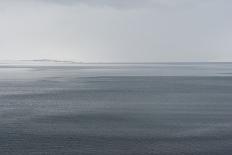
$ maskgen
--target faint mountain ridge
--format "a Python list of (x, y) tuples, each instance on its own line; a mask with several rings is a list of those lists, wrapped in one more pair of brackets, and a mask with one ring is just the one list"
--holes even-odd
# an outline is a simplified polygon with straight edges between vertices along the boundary
[(64, 60), (50, 59), (33, 59), (31, 60), (21, 60), (19, 61), (24, 61), (39, 62), (44, 62), (59, 63), (81, 63), (83, 62), (79, 62), (71, 60)]

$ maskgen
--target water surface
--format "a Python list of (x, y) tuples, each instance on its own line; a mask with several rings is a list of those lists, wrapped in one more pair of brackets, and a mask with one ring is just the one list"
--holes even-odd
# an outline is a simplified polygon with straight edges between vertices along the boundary
[(63, 66), (59, 65), (48, 66), (32, 65), (0, 65), (0, 155), (42, 155), (46, 154), (63, 155), (183, 155), (219, 155), (232, 154), (232, 144), (232, 79), (231, 74), (232, 64), (228, 63), (168, 63), (164, 64), (83, 64)]

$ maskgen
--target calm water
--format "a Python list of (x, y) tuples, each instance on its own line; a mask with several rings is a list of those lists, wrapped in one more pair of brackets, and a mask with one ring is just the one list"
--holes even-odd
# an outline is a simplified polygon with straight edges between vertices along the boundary
[(129, 155), (227, 155), (232, 153), (232, 76), (232, 63), (183, 63), (181, 64), (103, 64), (84, 64), (68, 66), (60, 66), (0, 65), (0, 155), (6, 155)]

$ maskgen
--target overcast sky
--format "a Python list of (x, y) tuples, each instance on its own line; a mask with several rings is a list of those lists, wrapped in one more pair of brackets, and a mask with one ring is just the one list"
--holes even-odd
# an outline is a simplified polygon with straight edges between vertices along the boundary
[(48, 59), (71, 60), (87, 62), (143, 62), (178, 61), (232, 61), (232, 0), (0, 0), (0, 59)]

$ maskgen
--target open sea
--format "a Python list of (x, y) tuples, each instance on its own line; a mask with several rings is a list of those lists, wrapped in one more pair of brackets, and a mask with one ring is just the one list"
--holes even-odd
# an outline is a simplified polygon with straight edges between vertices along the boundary
[(232, 63), (167, 63), (145, 64), (96, 64), (46, 65), (10, 64), (0, 63), (0, 155), (228, 155), (232, 154)]

